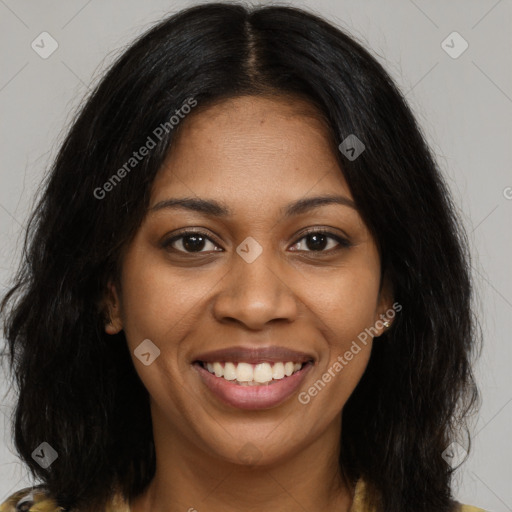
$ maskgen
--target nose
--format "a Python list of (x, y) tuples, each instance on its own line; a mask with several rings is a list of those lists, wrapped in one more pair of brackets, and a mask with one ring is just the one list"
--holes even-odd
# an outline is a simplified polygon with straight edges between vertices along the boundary
[(265, 325), (273, 321), (293, 322), (297, 316), (297, 298), (292, 284), (284, 273), (282, 266), (272, 261), (275, 257), (271, 250), (264, 249), (260, 256), (250, 264), (237, 254), (233, 253), (230, 272), (220, 281), (221, 290), (215, 297), (213, 308), (215, 318), (220, 322), (237, 322), (249, 329), (254, 330), (264, 329)]

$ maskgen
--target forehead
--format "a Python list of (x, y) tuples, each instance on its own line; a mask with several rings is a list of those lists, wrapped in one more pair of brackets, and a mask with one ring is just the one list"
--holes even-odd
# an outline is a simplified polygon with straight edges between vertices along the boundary
[(184, 119), (180, 125), (167, 157), (154, 182), (151, 203), (155, 203), (165, 196), (181, 194), (202, 196), (216, 194), (243, 202), (272, 201), (280, 197), (294, 198), (316, 192), (340, 192), (350, 197), (350, 192), (343, 176), (327, 124), (315, 107), (301, 99), (282, 97), (243, 96), (226, 100), (205, 108), (199, 108)]

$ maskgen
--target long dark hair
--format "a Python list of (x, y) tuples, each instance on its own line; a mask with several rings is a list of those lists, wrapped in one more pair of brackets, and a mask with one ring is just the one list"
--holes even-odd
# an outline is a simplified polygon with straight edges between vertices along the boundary
[[(365, 151), (354, 161), (337, 152), (341, 168), (361, 214), (381, 250), (382, 272), (391, 280), (395, 299), (403, 308), (390, 330), (374, 345), (368, 368), (343, 410), (340, 465), (351, 480), (365, 479), (370, 499), (379, 512), (453, 511), (450, 485), (452, 470), (442, 453), (461, 431), (467, 432), (467, 419), (480, 400), (470, 366), (480, 338), (473, 316), (467, 242), (440, 171), (403, 96), (379, 63), (353, 38), (317, 16), (296, 8), (277, 6), (247, 8), (234, 3), (212, 3), (189, 8), (162, 21), (130, 46), (108, 71), (79, 112), (57, 156), (26, 230), (23, 259), (13, 284), (1, 303), (9, 360), (19, 393), (13, 427), (15, 446), (24, 462), (63, 507), (90, 506), (99, 511), (117, 487), (129, 499), (143, 492), (155, 473), (155, 457), (148, 394), (134, 370), (123, 332), (113, 337), (105, 334), (102, 302), (109, 277), (119, 278), (119, 258), (145, 216), (152, 183), (177, 131), (168, 127), (152, 137), (156, 146), (119, 181), (111, 178), (181, 106), (194, 97), (199, 109), (218, 101), (241, 95), (276, 94), (307, 99), (327, 121), (335, 145), (354, 133), (365, 145)], [(59, 459), (45, 470), (30, 455), (45, 440), (58, 452)]]

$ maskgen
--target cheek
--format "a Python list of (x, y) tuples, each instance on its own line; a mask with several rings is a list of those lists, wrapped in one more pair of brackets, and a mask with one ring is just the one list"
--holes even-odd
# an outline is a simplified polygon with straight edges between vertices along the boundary
[(374, 325), (377, 318), (377, 313), (379, 293), (380, 275), (372, 266), (367, 265), (349, 266), (337, 275), (331, 276), (329, 280), (323, 282), (323, 286), (317, 290), (317, 296), (312, 298), (312, 304), (316, 304), (314, 309), (329, 329), (329, 341), (332, 347), (341, 350), (367, 328)]
[(368, 330), (376, 322), (379, 287), (379, 273), (375, 271), (375, 265), (355, 265), (346, 268), (335, 277), (323, 283), (323, 287), (317, 289), (317, 295), (310, 297), (311, 304), (315, 304), (314, 310), (322, 322), (328, 349), (323, 360), (319, 362), (318, 380), (306, 391), (310, 396), (323, 395), (316, 404), (326, 412), (331, 411), (333, 415), (341, 409), (357, 385), (365, 370), (371, 353), (372, 338)]
[[(175, 393), (176, 388), (184, 389), (179, 377), (182, 374), (179, 357), (182, 341), (198, 319), (194, 316), (199, 303), (206, 290), (204, 286), (200, 286), (199, 280), (194, 281), (178, 273), (169, 271), (168, 265), (149, 254), (135, 249), (125, 256), (123, 264), (122, 311), (123, 328), (136, 371), (155, 404), (161, 408), (169, 410), (173, 418), (181, 417), (186, 407), (183, 402), (196, 400), (199, 398), (186, 393)], [(148, 338), (160, 351), (159, 355), (148, 365), (143, 364), (136, 355), (138, 346)]]
[(154, 341), (162, 351), (175, 348), (175, 341), (180, 339), (180, 333), (186, 329), (186, 325), (190, 323), (190, 317), (194, 310), (194, 305), (198, 303), (207, 290), (199, 278), (191, 279), (189, 273), (169, 272), (169, 266), (162, 259), (135, 249), (126, 256), (123, 266), (122, 321), (127, 340), (130, 346), (148, 338)]

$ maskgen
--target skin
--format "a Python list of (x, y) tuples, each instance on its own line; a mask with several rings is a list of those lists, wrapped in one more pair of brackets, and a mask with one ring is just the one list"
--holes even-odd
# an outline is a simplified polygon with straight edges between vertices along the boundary
[[(328, 204), (289, 218), (282, 217), (281, 209), (300, 198), (336, 194), (353, 199), (328, 140), (326, 129), (308, 104), (299, 99), (243, 96), (189, 114), (181, 124), (172, 149), (153, 184), (149, 212), (123, 256), (120, 287), (111, 282), (108, 303), (111, 322), (105, 328), (110, 335), (124, 330), (136, 370), (150, 395), (158, 470), (148, 489), (131, 504), (132, 512), (161, 512), (192, 510), (215, 512), (238, 512), (306, 510), (349, 511), (355, 490), (341, 477), (338, 461), (342, 409), (365, 371), (371, 351), (372, 339), (308, 404), (301, 404), (296, 394), (277, 407), (254, 411), (236, 409), (220, 402), (206, 387), (191, 364), (195, 354), (236, 345), (249, 347), (279, 345), (312, 354), (316, 361), (298, 392), (308, 390), (349, 348), (360, 332), (375, 324), (393, 303), (387, 281), (380, 289), (380, 259), (376, 244), (356, 209), (346, 205)], [(164, 199), (194, 197), (220, 200), (231, 209), (234, 215), (222, 218), (183, 209), (150, 209)], [(201, 229), (210, 237), (197, 252), (187, 252), (183, 237), (165, 249), (161, 243), (182, 228)], [(350, 240), (349, 248), (328, 237), (320, 250), (302, 231), (313, 226)], [(147, 367), (132, 353), (144, 339), (150, 339), (160, 350), (160, 355)], [(247, 263), (235, 250), (250, 235), (261, 245), (263, 252), (253, 263)], [(244, 459), (242, 454), (254, 453), (253, 461)]]

